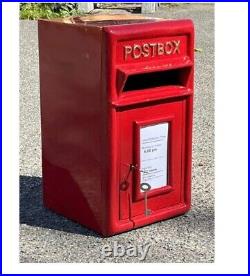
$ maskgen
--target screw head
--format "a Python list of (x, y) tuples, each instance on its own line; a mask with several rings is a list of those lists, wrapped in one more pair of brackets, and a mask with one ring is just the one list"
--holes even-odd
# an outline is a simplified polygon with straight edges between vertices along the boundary
[(120, 185), (120, 190), (124, 191), (127, 190), (127, 189), (129, 185), (128, 181), (123, 181)]

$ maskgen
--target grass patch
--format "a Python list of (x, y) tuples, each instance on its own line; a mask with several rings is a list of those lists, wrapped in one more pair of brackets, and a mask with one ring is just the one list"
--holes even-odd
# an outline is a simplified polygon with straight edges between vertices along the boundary
[(62, 17), (74, 16), (80, 14), (78, 13), (77, 4), (75, 3), (21, 3), (20, 6), (20, 19), (26, 19), (35, 20), (40, 18), (49, 19), (53, 18)]

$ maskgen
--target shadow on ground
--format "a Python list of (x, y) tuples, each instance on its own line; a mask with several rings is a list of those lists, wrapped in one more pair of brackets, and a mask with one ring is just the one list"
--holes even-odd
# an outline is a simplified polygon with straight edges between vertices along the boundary
[(43, 206), (42, 197), (42, 177), (20, 176), (20, 224), (26, 224), (32, 226), (40, 227), (73, 233), (88, 236), (92, 236), (99, 237), (99, 235), (92, 231), (86, 228), (50, 211)]
[[(42, 201), (42, 177), (20, 176), (20, 223), (23, 224), (50, 229), (89, 236), (97, 237), (101, 237), (96, 233), (55, 213), (45, 208)], [(213, 236), (214, 232), (214, 207), (208, 208), (201, 209), (192, 208), (188, 213), (169, 220), (165, 222), (173, 225), (178, 224), (176, 227), (187, 227), (190, 231), (194, 231), (198, 229), (199, 232), (206, 232)], [(163, 225), (164, 221), (157, 223)]]

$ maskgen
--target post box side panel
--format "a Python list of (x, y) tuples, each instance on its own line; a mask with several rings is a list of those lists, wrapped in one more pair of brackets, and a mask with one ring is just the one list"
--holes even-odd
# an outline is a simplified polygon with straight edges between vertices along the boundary
[(184, 170), (183, 177), (185, 185), (184, 187), (184, 191), (185, 191), (183, 200), (184, 200), (187, 206), (188, 211), (191, 207), (191, 191), (192, 169), (192, 141), (193, 119), (193, 94), (186, 98), (186, 99), (184, 103), (184, 111), (183, 116), (184, 120), (185, 138), (185, 142), (183, 145), (183, 151), (184, 153), (183, 158), (183, 162), (182, 162)]
[(43, 194), (45, 206), (65, 216), (99, 232), (103, 232), (104, 209), (102, 191), (102, 171), (105, 161), (102, 153), (103, 143), (102, 135), (103, 129), (103, 113), (101, 101), (101, 46), (102, 36), (100, 30), (96, 28), (44, 21), (39, 21), (39, 28), (40, 85), (41, 105), (42, 149), (43, 179)]

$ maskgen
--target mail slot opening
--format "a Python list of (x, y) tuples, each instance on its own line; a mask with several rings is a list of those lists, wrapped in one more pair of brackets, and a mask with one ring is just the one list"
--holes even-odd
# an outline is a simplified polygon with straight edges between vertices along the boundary
[(185, 87), (187, 84), (190, 73), (190, 68), (188, 67), (183, 67), (185, 68), (180, 68), (176, 69), (161, 71), (146, 73), (142, 73), (138, 74), (128, 75), (123, 87), (122, 91), (127, 92), (135, 90), (141, 90), (166, 86), (174, 86)]

